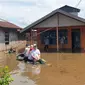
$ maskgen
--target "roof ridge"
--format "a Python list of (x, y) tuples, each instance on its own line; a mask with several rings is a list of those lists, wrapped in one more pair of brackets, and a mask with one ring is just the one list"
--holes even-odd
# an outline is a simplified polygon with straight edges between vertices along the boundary
[(59, 8), (60, 9), (61, 9), (67, 12), (67, 9), (70, 9), (72, 12), (72, 10), (76, 10), (76, 12), (80, 12), (80, 9), (72, 6), (66, 5)]
[(3, 20), (1, 21), (0, 22), (4, 22), (2, 23), (6, 22), (15, 26), (18, 28), (19, 28), (23, 29), (21, 27), (15, 24), (4, 19), (0, 18), (0, 20)]
[(7, 21), (0, 21), (0, 27), (4, 27), (11, 28), (17, 28), (22, 29), (22, 28), (11, 22)]
[(72, 6), (67, 5), (63, 5), (65, 6), (59, 7), (61, 8), (66, 6), (71, 8), (80, 9)]

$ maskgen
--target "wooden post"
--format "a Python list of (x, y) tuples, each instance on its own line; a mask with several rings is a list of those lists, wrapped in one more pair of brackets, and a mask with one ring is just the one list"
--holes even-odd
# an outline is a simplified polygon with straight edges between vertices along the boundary
[[(58, 30), (59, 32), (59, 14), (57, 14), (57, 25), (56, 29), (57, 37), (57, 52), (59, 52), (59, 38), (58, 40), (59, 35)], [(57, 69), (59, 66), (59, 57), (60, 57), (58, 53), (57, 54), (57, 58), (56, 56), (57, 60)]]
[(33, 35), (32, 37), (32, 28), (31, 30), (31, 40), (30, 45), (33, 44), (32, 39)]
[(57, 22), (56, 32), (57, 34), (57, 53), (59, 50), (59, 41), (58, 36), (59, 38), (58, 34), (59, 26), (59, 13), (57, 16), (58, 21)]
[(58, 38), (58, 27), (56, 27), (57, 37), (57, 53), (59, 51), (59, 47)]

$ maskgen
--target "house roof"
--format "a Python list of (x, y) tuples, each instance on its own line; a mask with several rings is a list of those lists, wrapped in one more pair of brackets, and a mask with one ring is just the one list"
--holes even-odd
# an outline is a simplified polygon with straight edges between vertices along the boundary
[(66, 5), (60, 8), (59, 9), (64, 11), (67, 12), (80, 12), (80, 9), (76, 8)]
[(0, 27), (7, 28), (12, 28), (19, 29), (23, 29), (18, 26), (14, 24), (7, 21), (3, 21), (5, 20), (1, 21), (0, 22)]
[(85, 19), (81, 18), (77, 16), (64, 11), (59, 9), (57, 9), (53, 11), (47, 15), (38, 20), (24, 28), (24, 29), (20, 31), (21, 33), (25, 32), (31, 28), (32, 28), (37, 25), (39, 24), (50, 17), (56, 14), (56, 13), (60, 13), (67, 16), (82, 22), (85, 23)]

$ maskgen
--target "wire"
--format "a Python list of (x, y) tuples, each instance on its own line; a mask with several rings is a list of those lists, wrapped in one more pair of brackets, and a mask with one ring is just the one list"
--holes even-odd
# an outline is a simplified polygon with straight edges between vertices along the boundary
[(32, 38), (37, 36), (49, 30), (53, 29), (54, 28), (49, 28), (41, 32), (37, 33), (37, 35), (32, 36)]
[(75, 7), (78, 7), (82, 0), (79, 0), (79, 1)]
[(41, 35), (40, 34), (52, 29), (54, 28), (49, 28), (43, 31), (38, 33), (37, 35)]

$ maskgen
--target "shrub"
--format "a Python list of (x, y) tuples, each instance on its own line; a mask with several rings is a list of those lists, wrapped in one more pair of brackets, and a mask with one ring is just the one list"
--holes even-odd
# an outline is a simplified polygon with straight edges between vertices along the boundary
[(5, 68), (0, 68), (0, 85), (9, 85), (13, 80), (13, 79), (10, 74), (9, 71), (8, 66), (3, 67)]

